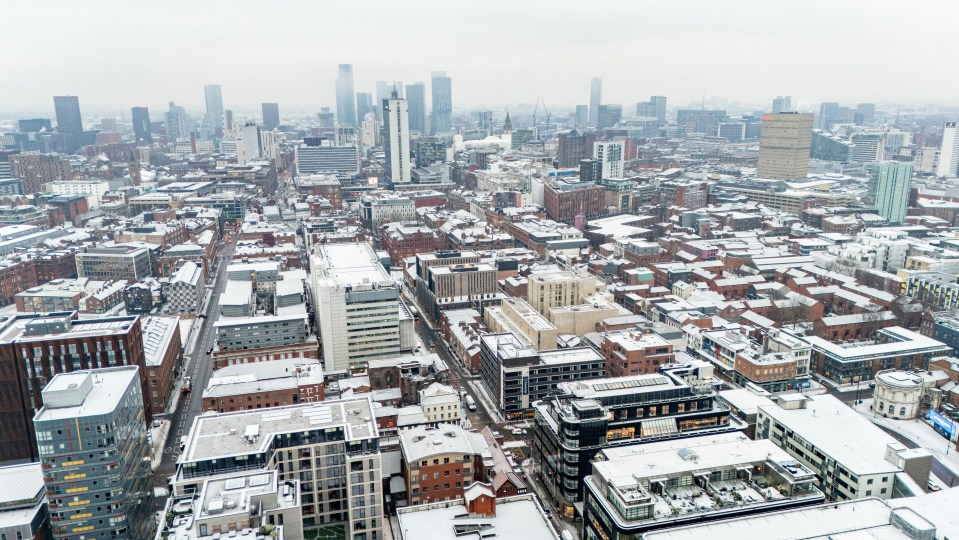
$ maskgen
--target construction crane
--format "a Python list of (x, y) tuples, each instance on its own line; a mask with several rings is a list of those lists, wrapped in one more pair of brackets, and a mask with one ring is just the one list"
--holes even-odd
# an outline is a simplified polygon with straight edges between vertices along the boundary
[(551, 114), (548, 110), (542, 98), (538, 97), (534, 108), (532, 120), (533, 120), (533, 128), (536, 129), (537, 125), (537, 114), (539, 107), (541, 103), (545, 113), (546, 113), (546, 117), (545, 121), (546, 123), (545, 134), (543, 138), (544, 140), (548, 138), (549, 134), (549, 129)]

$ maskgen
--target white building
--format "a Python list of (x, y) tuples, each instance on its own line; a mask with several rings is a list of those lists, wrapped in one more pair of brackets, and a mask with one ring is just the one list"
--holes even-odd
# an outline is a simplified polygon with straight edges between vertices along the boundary
[(433, 383), (426, 388), (419, 391), (420, 403), (427, 421), (428, 422), (457, 422), (462, 418), (460, 399), (458, 392), (450, 386), (439, 383)]
[(933, 389), (936, 382), (948, 378), (943, 371), (916, 372), (890, 370), (877, 373), (871, 408), (874, 413), (889, 418), (901, 420), (915, 419), (919, 415), (924, 406), (935, 409), (938, 405), (939, 399), (938, 391), (928, 392)]
[(399, 290), (396, 283), (385, 270), (373, 249), (365, 243), (319, 245), (310, 259), (313, 298), (316, 309), (316, 321), (322, 341), (325, 369), (328, 373), (371, 360), (400, 356), (401, 344), (398, 315)]
[(100, 207), (103, 197), (109, 190), (109, 183), (104, 181), (92, 179), (82, 179), (80, 180), (58, 180), (43, 184), (42, 188), (44, 192), (48, 193), (68, 195), (79, 195), (87, 197), (90, 210)]
[(941, 146), (935, 172), (938, 177), (956, 177), (959, 169), (959, 134), (956, 122), (946, 122), (944, 126)]
[[(758, 406), (755, 438), (768, 438), (817, 474), (820, 488), (831, 500), (843, 500), (874, 497), (883, 499), (924, 493), (931, 463), (931, 453), (920, 448), (910, 450), (832, 395), (818, 395), (786, 394), (777, 397), (777, 404)], [(910, 474), (904, 474), (904, 469), (910, 470)]]
[(625, 143), (620, 140), (618, 141), (603, 141), (594, 143), (593, 158), (599, 161), (601, 165), (601, 169), (602, 179), (613, 178), (620, 178), (623, 176), (625, 160)]
[(351, 176), (359, 172), (359, 153), (356, 146), (335, 146), (326, 141), (319, 145), (302, 144), (295, 147), (295, 159), (298, 176), (321, 173)]
[(386, 174), (393, 184), (408, 184), (412, 181), (410, 159), (411, 161), (411, 152), (409, 138), (409, 117), (407, 100), (399, 98), (394, 90), (392, 99), (384, 100), (383, 109), (383, 142), (386, 155)]

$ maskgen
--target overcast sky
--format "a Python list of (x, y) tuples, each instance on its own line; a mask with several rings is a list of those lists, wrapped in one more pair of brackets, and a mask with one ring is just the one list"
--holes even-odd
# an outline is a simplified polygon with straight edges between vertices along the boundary
[(766, 103), (778, 94), (788, 94), (807, 107), (824, 100), (846, 102), (951, 102), (959, 95), (959, 70), (955, 66), (959, 4), (951, 0), (924, 2), (838, 0), (789, 2), (759, 1), (457, 1), (249, 1), (171, 0), (153, 1), (37, 1), (3, 2), (0, 112), (31, 111), (52, 116), (52, 94), (78, 94), (84, 111), (127, 109), (138, 104), (161, 110), (171, 100), (195, 110), (203, 106), (203, 83), (221, 83), (226, 108), (251, 108), (264, 101), (278, 101), (283, 108), (333, 106), (337, 63), (353, 63), (357, 91), (373, 91), (375, 80), (428, 81), (432, 70), (446, 70), (453, 79), (454, 108), (534, 102), (539, 95), (553, 108), (588, 101), (590, 76), (604, 76), (604, 102), (631, 105), (653, 94), (667, 95), (671, 104), (700, 100), (703, 94), (744, 102)]

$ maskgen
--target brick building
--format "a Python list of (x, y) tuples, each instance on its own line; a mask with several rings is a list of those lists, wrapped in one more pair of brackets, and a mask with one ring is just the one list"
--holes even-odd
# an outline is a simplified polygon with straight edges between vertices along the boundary
[(176, 399), (171, 393), (177, 375), (181, 367), (182, 356), (182, 344), (178, 317), (153, 317), (141, 318), (145, 361), (146, 391), (143, 396), (144, 404), (159, 414), (165, 411), (171, 398)]
[(492, 463), (484, 463), (483, 453), (489, 453), (486, 441), (480, 433), (465, 431), (461, 426), (450, 424), (440, 424), (435, 427), (421, 425), (400, 431), (401, 466), (407, 490), (407, 499), (411, 505), (455, 499), (461, 495), (465, 487), (487, 478), (492, 468)]
[(544, 205), (547, 215), (553, 220), (566, 223), (571, 222), (578, 216), (589, 218), (604, 214), (604, 188), (591, 182), (579, 182), (555, 181), (544, 186)]
[(429, 227), (413, 222), (397, 222), (383, 225), (380, 229), (380, 238), (383, 249), (389, 254), (393, 265), (400, 265), (404, 259), (414, 256), (418, 253), (436, 252), (444, 248), (443, 240)]
[(617, 377), (656, 373), (662, 365), (672, 362), (674, 357), (672, 344), (663, 338), (655, 334), (643, 334), (635, 332), (627, 331), (606, 334), (603, 339), (601, 346), (602, 353), (606, 360), (606, 377)]
[(318, 359), (298, 358), (289, 358), (280, 360), (233, 365), (216, 370), (212, 375), (206, 389), (203, 389), (203, 411), (215, 411), (220, 413), (322, 401), (325, 395), (322, 366)]

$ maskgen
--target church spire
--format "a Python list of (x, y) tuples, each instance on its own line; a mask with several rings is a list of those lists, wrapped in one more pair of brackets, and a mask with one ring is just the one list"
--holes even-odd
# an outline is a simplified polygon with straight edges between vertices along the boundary
[(503, 133), (511, 133), (512, 129), (511, 121), (510, 119), (509, 112), (507, 112), (503, 128)]

